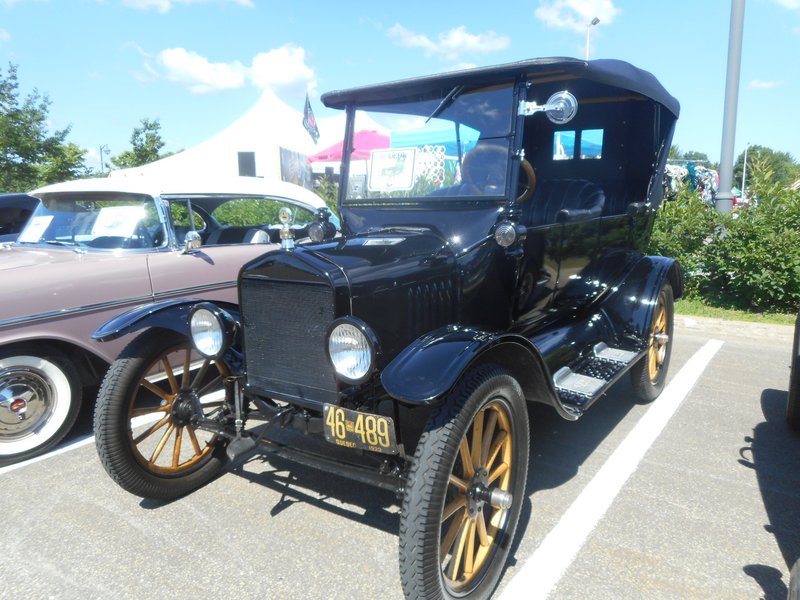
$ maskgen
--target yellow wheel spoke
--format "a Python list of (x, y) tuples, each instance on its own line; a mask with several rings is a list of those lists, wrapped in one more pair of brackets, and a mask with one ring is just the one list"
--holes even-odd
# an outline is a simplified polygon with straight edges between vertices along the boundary
[(173, 454), (172, 467), (178, 467), (180, 463), (180, 457), (182, 441), (182, 437), (183, 427), (176, 427), (176, 436)]
[(169, 422), (172, 416), (168, 414), (161, 419), (135, 438), (134, 437), (133, 442), (136, 446), (143, 440), (148, 437)]
[(191, 353), (188, 348), (184, 350), (183, 370), (182, 375), (182, 389), (188, 389), (189, 384), (190, 372), (190, 363)]
[(196, 388), (204, 378), (211, 363), (210, 359), (204, 359), (193, 380), (192, 379), (191, 387)]
[(467, 536), (471, 523), (469, 519), (465, 518), (459, 530), (457, 539), (455, 545), (455, 550), (451, 557), (449, 578), (454, 581), (458, 579), (460, 572), (460, 566), (463, 559)]
[(473, 468), (476, 469), (480, 467), (481, 463), (481, 453), (483, 442), (483, 428), (485, 411), (481, 410), (475, 417), (473, 424), (473, 429), (471, 453), (471, 459)]
[(194, 430), (191, 426), (187, 428), (189, 434), (190, 440), (196, 455), (199, 455), (202, 451), (200, 447), (199, 442), (197, 438)]
[(501, 430), (496, 437), (488, 454), (488, 457), (484, 464), (487, 469), (488, 470), (495, 461), (504, 444), (508, 439), (508, 434), (505, 430)]
[(471, 478), (474, 474), (474, 469), (471, 463), (471, 458), (467, 440), (466, 437), (461, 440), (461, 442), (459, 446), (459, 450), (463, 467), (463, 475), (467, 478)]
[(170, 388), (173, 394), (177, 394), (180, 390), (174, 373), (172, 367), (169, 362), (166, 355), (161, 357), (161, 362), (163, 366), (164, 371), (170, 384)]
[(466, 496), (460, 495), (453, 500), (444, 507), (441, 520), (442, 524), (446, 521), (461, 508), (466, 508), (467, 504), (466, 500)]
[(489, 454), (489, 448), (494, 434), (497, 421), (497, 411), (492, 410), (485, 427), (482, 447), (481, 452), (480, 465), (484, 467), (488, 466), (487, 462)]
[(163, 450), (168, 440), (175, 428), (174, 424), (170, 424), (170, 425), (160, 440), (151, 457), (149, 461), (150, 464), (155, 464), (155, 463)]
[(130, 411), (130, 417), (138, 417), (159, 412), (165, 412), (169, 411), (169, 405), (163, 406), (158, 406), (142, 408), (135, 408)]
[(484, 517), (483, 512), (479, 512), (476, 519), (476, 527), (481, 547), (486, 547), (490, 545), (491, 541), (489, 537), (487, 532), (486, 525)]
[(499, 465), (494, 471), (490, 473), (488, 479), (488, 483), (490, 484), (509, 470), (509, 464), (504, 462)]
[(467, 538), (465, 552), (464, 568), (463, 572), (466, 579), (472, 576), (475, 566), (474, 560), (475, 558), (475, 548), (476, 528), (476, 524), (474, 520), (470, 520), (467, 530), (466, 536)]
[(148, 390), (157, 396), (168, 402), (170, 402), (174, 394), (170, 394), (153, 383), (144, 378), (140, 381), (140, 385)]
[(446, 557), (450, 552), (456, 540), (456, 538), (461, 527), (468, 518), (468, 514), (466, 510), (461, 513), (460, 518), (454, 519), (447, 531), (442, 541), (440, 549), (440, 562), (445, 560)]
[(468, 489), (468, 482), (452, 474), (451, 474), (449, 479), (449, 483), (455, 487), (460, 491), (466, 493)]
[(198, 390), (197, 395), (201, 398), (215, 388), (219, 387), (222, 383), (222, 375), (216, 377), (202, 388), (201, 390)]

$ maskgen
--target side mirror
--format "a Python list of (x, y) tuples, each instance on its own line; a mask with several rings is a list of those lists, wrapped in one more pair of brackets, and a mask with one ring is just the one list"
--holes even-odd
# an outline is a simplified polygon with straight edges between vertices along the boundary
[(577, 113), (578, 107), (578, 102), (575, 96), (567, 90), (552, 94), (545, 105), (538, 105), (534, 102), (526, 102), (524, 101), (520, 103), (519, 114), (525, 116), (529, 116), (539, 112), (545, 112), (549, 120), (554, 123), (560, 125), (566, 124), (574, 118)]
[(202, 244), (202, 239), (199, 233), (193, 230), (186, 232), (184, 239), (184, 252), (189, 252), (196, 249), (200, 248)]

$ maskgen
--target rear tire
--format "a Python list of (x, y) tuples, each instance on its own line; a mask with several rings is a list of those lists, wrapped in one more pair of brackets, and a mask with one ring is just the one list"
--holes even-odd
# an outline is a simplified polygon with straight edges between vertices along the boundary
[(135, 495), (147, 498), (170, 500), (184, 495), (206, 484), (218, 475), (224, 463), (224, 441), (213, 434), (196, 429), (189, 422), (199, 397), (205, 416), (220, 410), (224, 402), (224, 378), (231, 373), (225, 362), (205, 359), (193, 351), (187, 338), (171, 331), (149, 330), (132, 341), (110, 368), (99, 391), (94, 420), (97, 453), (106, 471), (122, 488)]
[(672, 286), (666, 281), (660, 290), (653, 313), (649, 334), (647, 354), (631, 368), (631, 380), (635, 393), (640, 400), (650, 402), (659, 396), (665, 385), (672, 349), (672, 341), (674, 322), (674, 300)]
[(524, 500), (529, 454), (529, 431), (527, 407), (520, 385), (511, 375), (491, 364), (468, 372), (447, 399), (433, 412), (419, 441), (405, 487), (400, 526), (400, 574), (406, 598), (430, 600), (487, 598), (495, 588), (503, 571)]

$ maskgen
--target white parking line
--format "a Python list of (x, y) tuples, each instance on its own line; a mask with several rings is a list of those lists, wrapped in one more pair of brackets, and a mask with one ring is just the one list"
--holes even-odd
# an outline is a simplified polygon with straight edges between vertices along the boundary
[(21, 462), (9, 465), (4, 467), (0, 467), (0, 475), (23, 467), (28, 466), (47, 459), (73, 450), (94, 442), (94, 435), (91, 434), (81, 437), (61, 446), (54, 450), (43, 455)]
[(563, 515), (559, 521), (508, 584), (501, 595), (499, 600), (531, 599), (545, 599), (555, 587), (582, 547), (588, 537), (645, 455), (691, 390), (723, 343), (718, 340), (710, 340), (695, 354), (673, 378), (666, 388)]

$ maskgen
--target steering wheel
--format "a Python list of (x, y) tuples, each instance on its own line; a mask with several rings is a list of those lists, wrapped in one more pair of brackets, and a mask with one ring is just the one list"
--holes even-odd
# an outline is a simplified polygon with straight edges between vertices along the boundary
[(521, 204), (529, 199), (533, 194), (535, 190), (537, 181), (534, 169), (528, 160), (523, 158), (520, 162), (520, 168), (526, 179), (526, 183), (524, 187), (520, 186), (523, 192), (516, 198), (516, 202)]
[[(468, 185), (471, 193), (488, 194), (495, 192), (501, 193), (505, 184), (505, 168), (508, 157), (507, 149), (498, 145), (485, 144), (477, 146), (465, 156), (462, 167), (462, 183)], [(518, 203), (526, 202), (533, 194), (536, 186), (536, 176), (533, 168), (529, 161), (523, 158), (520, 162), (520, 167), (526, 179), (526, 183), (516, 201)]]

